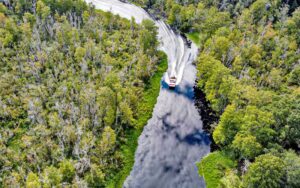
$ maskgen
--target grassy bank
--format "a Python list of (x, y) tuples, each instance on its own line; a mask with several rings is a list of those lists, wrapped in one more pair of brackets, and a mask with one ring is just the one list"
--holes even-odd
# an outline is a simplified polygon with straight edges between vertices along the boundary
[(200, 46), (201, 38), (200, 37), (200, 33), (198, 32), (194, 32), (190, 33), (186, 33), (187, 38), (194, 42), (198, 47)]
[(129, 174), (133, 166), (134, 162), (134, 155), (138, 144), (137, 142), (140, 135), (143, 129), (147, 122), (152, 116), (153, 109), (156, 103), (158, 95), (159, 95), (161, 79), (168, 66), (166, 54), (162, 54), (162, 59), (158, 66), (158, 68), (154, 75), (151, 78), (148, 84), (146, 85), (143, 97), (141, 101), (138, 106), (138, 117), (136, 123), (135, 129), (131, 129), (126, 132), (125, 144), (121, 146), (123, 157), (124, 165), (122, 169), (117, 174), (114, 179), (110, 181), (107, 187), (113, 188), (118, 187), (122, 187), (123, 184), (126, 178)]
[(236, 163), (232, 160), (229, 158), (222, 152), (217, 151), (217, 152), (210, 153), (209, 155), (202, 159), (202, 161), (197, 164), (199, 172), (200, 175), (204, 178), (207, 188), (214, 188), (219, 186), (221, 178), (224, 176), (227, 171), (235, 167)]

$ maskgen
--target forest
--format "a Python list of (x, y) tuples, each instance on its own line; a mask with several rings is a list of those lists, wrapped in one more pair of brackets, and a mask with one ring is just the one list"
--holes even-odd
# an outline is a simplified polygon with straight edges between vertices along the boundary
[(300, 14), (299, 1), (259, 0), (241, 1), (201, 0), (133, 0), (133, 2), (145, 8), (151, 13), (166, 20), (177, 32), (186, 33), (199, 46), (200, 52), (197, 62), (198, 78), (197, 87), (203, 91), (213, 110), (219, 117), (219, 121), (210, 125), (212, 137), (218, 148), (203, 159), (198, 165), (199, 173), (204, 179), (208, 188), (223, 187), (230, 188), (234, 187), (263, 188), (289, 187), (294, 188), (299, 187), (300, 183), (300, 79)]
[(65, 0), (61, 1), (51, 0), (8, 0), (0, 4), (0, 136), (0, 187), (103, 187), (107, 185), (125, 165), (127, 159), (121, 146), (128, 142), (128, 131), (133, 129), (140, 124), (144, 124), (156, 101), (159, 89), (159, 83), (155, 88), (151, 88), (151, 78), (161, 78), (161, 72), (157, 77), (156, 72), (166, 71), (159, 64), (166, 57), (157, 50), (156, 28), (153, 22), (146, 20), (140, 25), (136, 24), (134, 20), (127, 20), (114, 15), (96, 10), (92, 5), (88, 5), (82, 0)]
[[(115, 182), (119, 188), (131, 169), (138, 136), (151, 115), (160, 87), (160, 79), (167, 66), (165, 55), (157, 50), (158, 42), (156, 38), (157, 29), (152, 21), (145, 20), (139, 26), (134, 19), (128, 20), (95, 9), (93, 5), (87, 4), (82, 0), (6, 0), (0, 3), (0, 187), (115, 187)], [(213, 111), (218, 117), (218, 121), (210, 124), (212, 138), (218, 147), (197, 164), (199, 173), (204, 179), (208, 188), (220, 187), (225, 188), (274, 188), (279, 187), (298, 188), (300, 183), (300, 0), (245, 0), (130, 0), (134, 3), (144, 8), (151, 14), (166, 21), (178, 33), (185, 34), (199, 46), (199, 55), (196, 64), (198, 70), (196, 87), (204, 93)]]

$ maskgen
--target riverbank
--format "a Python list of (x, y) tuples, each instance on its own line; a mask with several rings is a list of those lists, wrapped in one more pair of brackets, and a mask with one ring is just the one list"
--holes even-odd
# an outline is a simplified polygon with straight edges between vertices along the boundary
[(167, 56), (163, 52), (159, 52), (160, 54), (161, 60), (154, 75), (150, 79), (148, 84), (145, 87), (144, 95), (141, 101), (138, 106), (138, 112), (137, 119), (135, 127), (131, 129), (126, 132), (125, 141), (122, 145), (121, 149), (123, 156), (124, 165), (116, 175), (112, 178), (106, 186), (112, 188), (118, 187), (122, 187), (123, 184), (126, 178), (129, 174), (134, 164), (134, 157), (136, 149), (138, 145), (138, 139), (143, 130), (143, 128), (147, 123), (148, 120), (152, 117), (152, 113), (158, 97), (160, 89), (161, 84), (161, 79), (166, 71), (168, 66)]

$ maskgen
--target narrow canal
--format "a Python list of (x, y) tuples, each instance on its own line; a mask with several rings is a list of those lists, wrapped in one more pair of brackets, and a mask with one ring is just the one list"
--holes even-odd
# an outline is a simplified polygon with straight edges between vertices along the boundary
[[(168, 56), (168, 70), (163, 79), (159, 96), (153, 112), (153, 116), (148, 122), (138, 140), (138, 147), (135, 156), (135, 162), (132, 171), (124, 183), (124, 187), (129, 188), (188, 188), (205, 187), (203, 179), (198, 175), (196, 164), (203, 156), (210, 152), (210, 141), (208, 137), (202, 130), (203, 124), (194, 103), (194, 87), (196, 76), (196, 69), (192, 62), (197, 58), (197, 48), (193, 43), (189, 49), (180, 35), (176, 34), (162, 21), (158, 20), (154, 20), (142, 9), (134, 5), (121, 2), (117, 0), (85, 0), (94, 4), (96, 8), (116, 14), (129, 19), (133, 16), (139, 24), (144, 19), (149, 19), (153, 20), (158, 28), (158, 38), (160, 42), (160, 49), (164, 51)], [(178, 85), (174, 91), (168, 89), (168, 75), (177, 74), (177, 83)]]

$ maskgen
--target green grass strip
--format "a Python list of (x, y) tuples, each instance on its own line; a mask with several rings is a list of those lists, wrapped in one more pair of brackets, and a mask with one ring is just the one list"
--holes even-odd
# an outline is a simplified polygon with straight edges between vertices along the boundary
[(194, 32), (190, 33), (186, 33), (187, 38), (194, 42), (198, 47), (200, 46), (201, 38), (200, 37), (200, 33), (198, 32)]
[(235, 162), (228, 157), (225, 153), (218, 151), (211, 153), (207, 156), (202, 159), (201, 162), (197, 163), (199, 174), (204, 178), (207, 188), (214, 188), (219, 187), (220, 182), (221, 178), (225, 175), (226, 171), (230, 170), (236, 166), (236, 162)]

